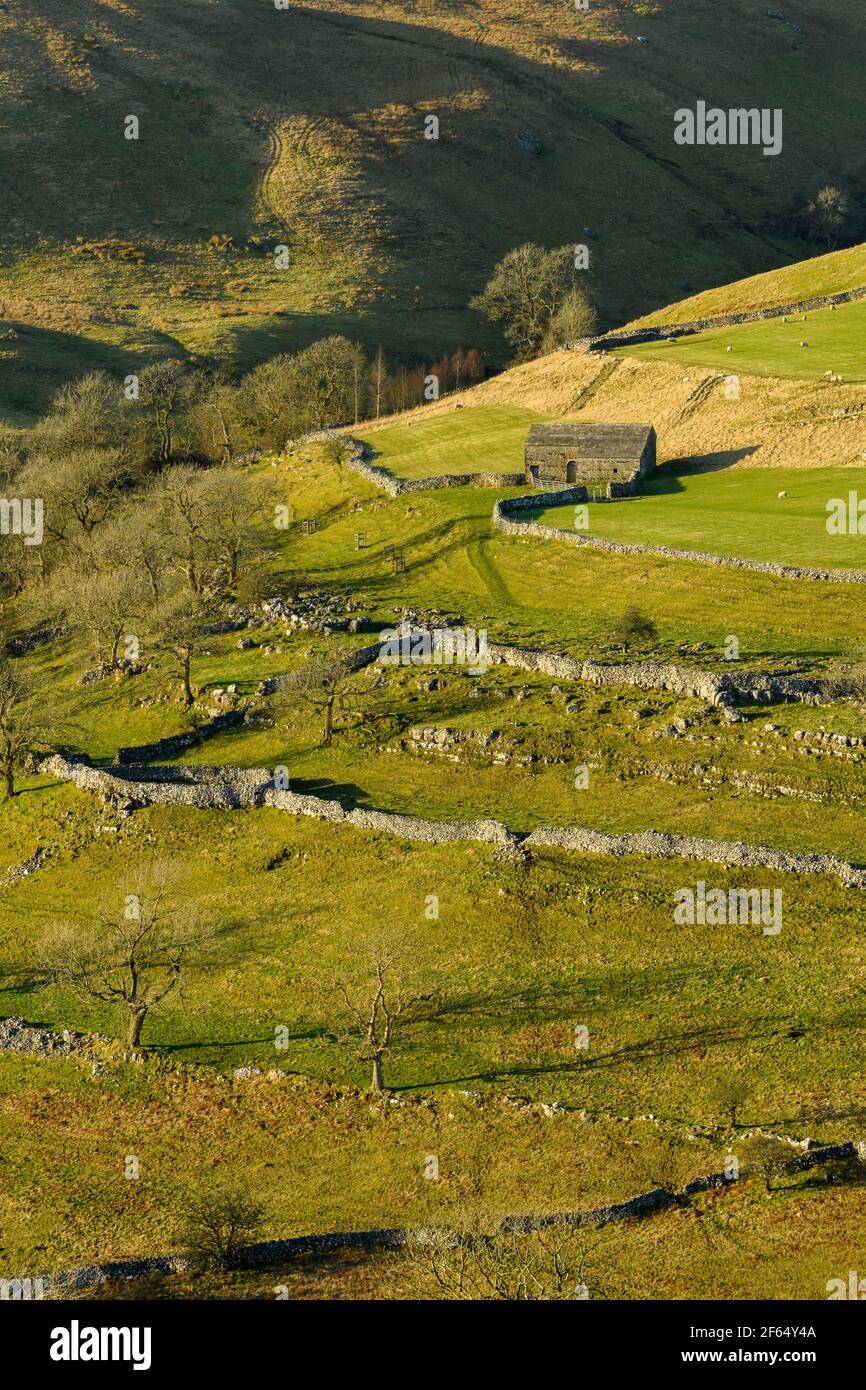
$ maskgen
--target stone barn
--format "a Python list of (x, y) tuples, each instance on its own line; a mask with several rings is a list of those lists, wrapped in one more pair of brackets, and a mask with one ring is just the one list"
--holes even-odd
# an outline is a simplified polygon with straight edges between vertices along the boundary
[(527, 483), (539, 487), (596, 484), (607, 485), (611, 495), (635, 492), (641, 481), (654, 470), (656, 461), (656, 436), (652, 424), (622, 424), (545, 422), (531, 425), (525, 448), (525, 474)]

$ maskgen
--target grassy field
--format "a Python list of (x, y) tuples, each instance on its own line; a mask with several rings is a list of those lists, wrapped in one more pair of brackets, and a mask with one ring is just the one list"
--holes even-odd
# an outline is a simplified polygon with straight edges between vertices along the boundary
[(649, 343), (621, 350), (643, 361), (665, 360), (680, 362), (684, 367), (702, 366), (733, 374), (759, 375), (791, 379), (818, 380), (828, 372), (839, 373), (846, 382), (863, 382), (866, 378), (866, 301), (856, 301), (839, 307), (812, 310), (804, 314), (735, 326), (691, 335), (674, 343)]
[[(627, 1230), (609, 1227), (588, 1237), (595, 1249), (588, 1280), (591, 1300), (610, 1298), (691, 1300), (737, 1298), (764, 1300), (821, 1300), (827, 1297), (828, 1280), (845, 1278), (859, 1248), (855, 1232), (864, 1215), (864, 1194), (855, 1177), (849, 1186), (834, 1185), (835, 1173), (829, 1180), (823, 1177), (783, 1183), (768, 1193), (759, 1182), (746, 1182), (735, 1190), (694, 1199), (688, 1208), (662, 1213)], [(399, 1299), (414, 1296), (399, 1255), (341, 1252), (330, 1256), (298, 1258), (266, 1269), (199, 1278), (180, 1276), (149, 1281), (148, 1298), (251, 1298), (268, 1300), (280, 1296), (294, 1299)], [(132, 1285), (115, 1284), (92, 1291), (93, 1298), (132, 1298)]]
[[(834, 880), (692, 863), (538, 852), (524, 869), (476, 842), (431, 846), (261, 809), (235, 813), (154, 806), (124, 817), (92, 796), (38, 774), (1, 808), (0, 871), (44, 852), (40, 871), (0, 886), (0, 992), (5, 1016), (119, 1036), (119, 1013), (48, 982), (37, 949), (58, 918), (87, 926), (101, 903), (122, 903), (137, 868), (153, 859), (174, 864), (215, 933), (185, 974), (183, 990), (146, 1020), (147, 1060), (132, 1066), (109, 1044), (95, 1073), (87, 1063), (0, 1055), (0, 1144), (7, 1169), (0, 1204), (3, 1267), (28, 1272), (173, 1248), (184, 1200), (207, 1184), (237, 1179), (266, 1206), (266, 1236), (453, 1218), (468, 1174), (481, 1171), (501, 1212), (589, 1207), (713, 1169), (753, 1125), (821, 1142), (859, 1138), (866, 1110), (861, 1049), (866, 958), (861, 895)], [(184, 755), (197, 763), (288, 767), (293, 787), (356, 805), (436, 818), (494, 816), (521, 832), (542, 824), (669, 830), (835, 854), (862, 865), (863, 764), (819, 752), (805, 756), (795, 730), (864, 734), (859, 705), (755, 707), (734, 727), (696, 700), (553, 680), (497, 665), (480, 678), (448, 671), (431, 691), (428, 670), (392, 670), (361, 721), (341, 719), (333, 743), (321, 747), (318, 717), (305, 707), (284, 711), (254, 693), (264, 677), (298, 668), (309, 654), (369, 641), (360, 635), (284, 632), (276, 624), (211, 637), (192, 663), (199, 695), (234, 682), (258, 718)], [(316, 588), (351, 599), (379, 628), (409, 609), (488, 629), (491, 639), (619, 660), (612, 624), (634, 602), (660, 629), (649, 655), (722, 670), (724, 637), (738, 634), (744, 666), (818, 672), (861, 638), (856, 586), (807, 584), (641, 556), (620, 557), (492, 532), (493, 490), (463, 488), (389, 498), (312, 445), (255, 466), (291, 508), (291, 528), (266, 534), (271, 588), (291, 595)], [(771, 1193), (758, 1182), (623, 1232), (605, 1268), (614, 1296), (823, 1298), (827, 1278), (846, 1274), (863, 1217), (862, 1183), (851, 1173), (838, 1185), (816, 1177)], [(836, 551), (820, 525), (823, 500), (864, 483), (864, 470), (736, 468), (700, 473), (665, 469), (641, 501), (591, 508), (592, 525), (633, 526), (672, 545), (723, 536), (738, 554), (825, 564)], [(22, 660), (71, 747), (109, 761), (117, 748), (189, 727), (162, 657), (144, 644), (142, 674), (80, 685), (92, 657), (77, 636), (65, 635)], [(523, 436), (537, 406), (500, 400), (454, 412), (448, 402), (365, 434), (379, 461), (399, 475), (519, 468)], [(346, 1037), (335, 979), (366, 980), (366, 950), (384, 930), (414, 941), (413, 985), (439, 997), (400, 1033), (386, 1063), (387, 1099), (364, 1094), (369, 1068)], [(198, 1285), (204, 1295), (272, 1296), (273, 1282), (287, 1282), (294, 1298), (401, 1291), (399, 1268), (340, 1259)], [(673, 922), (674, 892), (703, 879), (710, 886), (781, 889), (784, 931), (770, 939), (757, 927), (684, 927)], [(667, 367), (626, 363), (619, 386), (631, 412)], [(442, 756), (412, 751), (412, 728), (446, 729), (461, 740)], [(723, 1087), (738, 1078), (745, 1092), (737, 1124), (725, 1131)], [(422, 1174), (426, 1155), (439, 1155), (444, 1178), (434, 1188)], [(159, 1286), (158, 1296), (198, 1296), (182, 1279)], [(858, 564), (857, 541), (840, 540), (839, 564)], [(574, 390), (567, 353), (547, 364)], [(394, 575), (384, 547), (402, 547), (406, 571)], [(122, 1174), (127, 1154), (141, 1158), (141, 1179)], [(574, 768), (589, 764), (589, 788), (575, 788)], [(575, 1050), (576, 1026), (589, 1028), (589, 1051)], [(701, 426), (714, 446), (715, 407)]]
[[(7, 1056), (0, 1059), (0, 1118), (6, 1173), (0, 1200), (3, 1269), (26, 1275), (106, 1258), (177, 1249), (184, 1208), (191, 1195), (244, 1175), (244, 1188), (265, 1206), (268, 1234), (278, 1237), (352, 1228), (449, 1221), (458, 1212), (468, 1178), (481, 1175), (493, 1213), (582, 1209), (623, 1198), (661, 1182), (675, 1186), (719, 1166), (731, 1151), (748, 1161), (748, 1128), (767, 1113), (758, 1099), (747, 1102), (737, 1129), (692, 1135), (679, 1117), (674, 1123), (589, 1117), (566, 1110), (548, 1112), (513, 1095), (510, 1104), (472, 1088), (444, 1089), (423, 1103), (405, 1092), (376, 1103), (351, 1088), (319, 1086), (297, 1076), (269, 1073), (234, 1082), (154, 1056), (135, 1068), (106, 1053), (99, 1075), (78, 1063)], [(607, 1297), (825, 1297), (826, 1281), (852, 1267), (863, 1215), (862, 1177), (821, 1171), (776, 1181), (772, 1191), (750, 1180), (727, 1192), (694, 1199), (690, 1208), (608, 1231), (601, 1247)], [(271, 1271), (121, 1286), (105, 1291), (116, 1297), (274, 1297), (276, 1284), (288, 1283), (291, 1297), (402, 1296), (399, 1264), (388, 1257), (361, 1261), (343, 1255), (332, 1261), (291, 1261)], [(439, 1182), (424, 1181), (425, 1160), (431, 1152), (441, 1161)], [(140, 1176), (135, 1182), (123, 1176), (130, 1153), (139, 1159)]]
[[(725, 9), (673, 0), (638, 7), (601, 0), (585, 12), (532, 0), (517, 17), (497, 0), (421, 8), (332, 0), (283, 12), (234, 0), (218, 5), (192, 0), (179, 16), (170, 0), (106, 5), (93, 0), (44, 0), (37, 15), (23, 0), (13, 0), (1, 18), (0, 115), (7, 142), (0, 374), (4, 418), (26, 423), (68, 376), (98, 364), (124, 375), (149, 358), (172, 354), (206, 356), (241, 368), (335, 330), (412, 360), (473, 343), (501, 362), (504, 344), (466, 305), (506, 250), (528, 239), (556, 246), (584, 239), (591, 248), (590, 287), (608, 326), (747, 272), (760, 272), (816, 250), (791, 234), (790, 189), (810, 197), (827, 178), (822, 125), (830, 80), (838, 115), (834, 175), (854, 184), (859, 167), (856, 90), (865, 50), (857, 0), (833, 0), (796, 35), (745, 0)], [(674, 111), (684, 98), (683, 70), (692, 89), (734, 106), (755, 86), (768, 106), (780, 106), (795, 81), (799, 102), (787, 110), (784, 152), (768, 161), (756, 149), (682, 149), (673, 143)], [(821, 285), (858, 274), (855, 264), (813, 277)], [(519, 131), (535, 136), (544, 152), (535, 157), (516, 143)], [(290, 268), (274, 269), (275, 244), (290, 248)], [(426, 116), (440, 119), (439, 141), (424, 139)], [(141, 121), (138, 140), (123, 136), (127, 114)], [(623, 187), (641, 217), (623, 216)], [(325, 48), (333, 61), (324, 73), (318, 58)]]
[(818, 256), (812, 259), (734, 281), (730, 284), (707, 290), (655, 311), (629, 323), (628, 328), (671, 325), (706, 318), (759, 310), (838, 293), (866, 285), (866, 246), (860, 245)]
[[(621, 504), (590, 504), (588, 535), (634, 543), (643, 542), (756, 560), (797, 565), (866, 570), (866, 537), (827, 534), (827, 503), (833, 498), (847, 500), (850, 490), (866, 497), (866, 469), (755, 470), (741, 467), (727, 471), (690, 474), (664, 470), (645, 484), (640, 497)], [(574, 505), (542, 508), (532, 515), (550, 525), (573, 531), (575, 520)]]
[(417, 415), (409, 421), (383, 425), (379, 428), (362, 427), (353, 431), (353, 435), (369, 445), (371, 461), (388, 468), (402, 478), (417, 479), (448, 473), (467, 474), (485, 472), (517, 473), (523, 471), (525, 438), (529, 428), (538, 417), (536, 412), (518, 407), (492, 406), (485, 409), (481, 419), (474, 410), (455, 412), (447, 417)]

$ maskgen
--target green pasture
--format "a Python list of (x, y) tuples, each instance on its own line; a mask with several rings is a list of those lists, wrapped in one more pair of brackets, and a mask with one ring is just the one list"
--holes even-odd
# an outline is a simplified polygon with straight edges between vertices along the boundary
[(644, 361), (675, 361), (687, 366), (702, 366), (731, 374), (754, 375), (800, 380), (819, 380), (828, 372), (841, 375), (845, 382), (866, 382), (866, 301), (859, 300), (832, 308), (824, 308), (777, 318), (710, 330), (670, 341), (663, 340), (616, 349)]
[[(840, 498), (848, 509), (850, 492), (866, 501), (866, 468), (751, 469), (740, 466), (732, 469), (694, 473), (664, 467), (642, 486), (640, 497), (619, 503), (589, 504), (589, 526), (579, 534), (630, 543), (648, 543), (758, 561), (833, 569), (866, 569), (866, 534), (838, 535), (828, 533), (827, 522), (835, 512), (828, 504)], [(575, 505), (543, 507), (532, 518), (574, 532), (576, 513)], [(805, 613), (812, 608), (812, 584), (797, 587), (797, 603)]]

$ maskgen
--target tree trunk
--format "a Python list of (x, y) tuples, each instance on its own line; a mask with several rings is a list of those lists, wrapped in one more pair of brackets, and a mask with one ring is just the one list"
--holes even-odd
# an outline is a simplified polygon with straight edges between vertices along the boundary
[(332, 738), (333, 730), (333, 716), (334, 700), (332, 699), (325, 704), (325, 725), (323, 735), (323, 744), (329, 744)]
[(127, 1036), (127, 1046), (131, 1049), (137, 1049), (139, 1046), (141, 1033), (146, 1016), (147, 1008), (138, 1007), (130, 1012)]
[(224, 452), (224, 457), (223, 461), (226, 463), (230, 462), (231, 456), (231, 441), (224, 414), (220, 407), (215, 406), (220, 423), (222, 434), (222, 441)]
[(190, 707), (193, 703), (193, 693), (191, 688), (190, 679), (191, 654), (188, 649), (183, 655), (182, 660), (182, 685), (183, 701), (186, 708)]
[(371, 1091), (380, 1092), (384, 1089), (383, 1084), (383, 1079), (382, 1058), (381, 1054), (377, 1054), (372, 1059)]
[(7, 766), (3, 771), (3, 799), (10, 799), (14, 794), (14, 773), (12, 768)]

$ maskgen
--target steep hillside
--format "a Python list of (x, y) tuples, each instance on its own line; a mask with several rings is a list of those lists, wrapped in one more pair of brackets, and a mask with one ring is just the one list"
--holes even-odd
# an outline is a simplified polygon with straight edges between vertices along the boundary
[[(412, 427), (452, 411), (459, 403), (466, 412), (475, 407), (517, 407), (550, 418), (574, 418), (589, 421), (653, 422), (657, 431), (659, 461), (690, 461), (693, 466), (806, 467), (862, 464), (866, 443), (866, 415), (862, 402), (862, 386), (739, 374), (738, 395), (731, 394), (726, 378), (736, 370), (737, 355), (727, 356), (720, 370), (657, 358), (655, 354), (621, 356), (562, 352), (513, 368), (461, 395), (459, 402), (453, 396), (399, 418)], [(408, 476), (415, 474), (400, 438), (397, 451), (390, 443), (396, 423), (393, 419), (381, 423), (380, 432), (390, 434), (387, 465)], [(494, 421), (494, 447), (484, 459), (485, 468), (520, 469), (522, 457), (520, 440), (498, 459), (494, 457), (498, 416)], [(449, 471), (460, 471), (465, 450), (477, 447), (474, 441), (455, 438)], [(374, 443), (379, 432), (367, 425), (362, 433)], [(668, 353), (688, 353), (689, 338)], [(422, 447), (418, 436), (404, 436), (416, 450)], [(487, 421), (479, 421), (478, 438), (486, 438)], [(465, 434), (469, 424), (463, 416), (461, 431)]]
[[(620, 321), (697, 288), (801, 258), (809, 248), (791, 237), (791, 214), (830, 179), (861, 195), (863, 166), (856, 106), (866, 35), (857, 0), (831, 0), (811, 15), (802, 0), (784, 23), (751, 1), (667, 0), (640, 4), (598, 0), (585, 12), (539, 0), (410, 5), (333, 0), (285, 10), (233, 0), (62, 0), (11, 0), (0, 13), (0, 133), (5, 199), (0, 386), (8, 407), (26, 420), (61, 380), (97, 362), (121, 373), (153, 355), (190, 351), (246, 364), (338, 329), (411, 358), (474, 342), (497, 359), (502, 343), (464, 306), (505, 250), (526, 238), (552, 245), (585, 239), (592, 251), (590, 279), (606, 324)], [(697, 100), (785, 108), (784, 148), (776, 159), (753, 149), (682, 148), (673, 143), (674, 110)], [(832, 80), (836, 132), (829, 166), (823, 123)], [(280, 243), (291, 249), (288, 269), (275, 269), (273, 250)], [(439, 141), (424, 139), (426, 116), (440, 120)], [(139, 139), (124, 138), (126, 117), (139, 117)]]
[(662, 326), (684, 323), (705, 318), (752, 312), (858, 288), (866, 285), (866, 243), (864, 243), (718, 287), (673, 303), (628, 324), (627, 328)]

